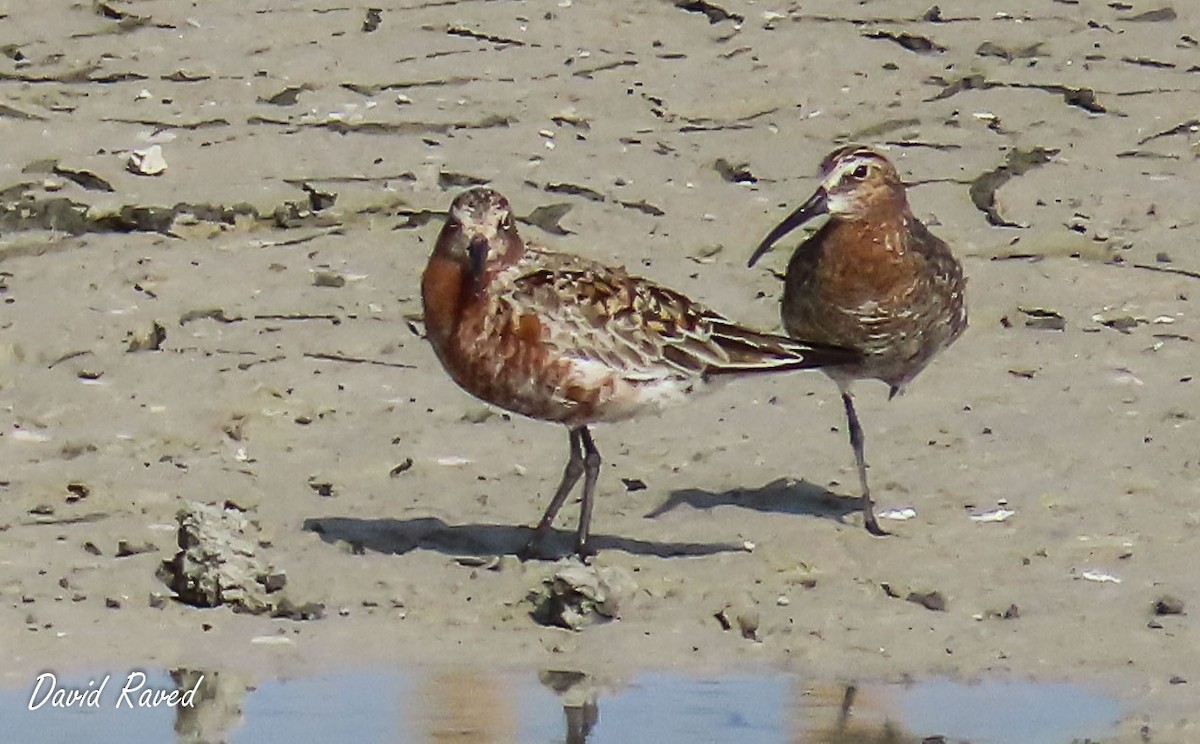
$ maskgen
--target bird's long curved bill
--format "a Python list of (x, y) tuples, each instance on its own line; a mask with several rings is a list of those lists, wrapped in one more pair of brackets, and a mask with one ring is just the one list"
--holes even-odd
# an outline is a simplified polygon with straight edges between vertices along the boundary
[(824, 187), (818, 187), (811, 197), (774, 228), (763, 240), (754, 251), (748, 262), (748, 267), (753, 267), (758, 260), (780, 239), (798, 227), (819, 215), (827, 212), (827, 193)]
[(468, 247), (469, 265), (473, 290), (477, 293), (481, 288), (489, 251), (489, 245), (487, 239), (482, 237), (475, 237), (470, 242)]

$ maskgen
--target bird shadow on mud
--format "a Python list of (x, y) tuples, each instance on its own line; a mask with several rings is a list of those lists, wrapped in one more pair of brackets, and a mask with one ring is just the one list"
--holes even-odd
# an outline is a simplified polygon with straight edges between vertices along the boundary
[(646, 518), (652, 519), (684, 505), (697, 509), (708, 510), (718, 506), (732, 506), (766, 512), (816, 516), (843, 522), (845, 517), (860, 510), (859, 498), (840, 495), (806, 480), (780, 478), (758, 488), (736, 488), (721, 492), (714, 492), (697, 489), (682, 489), (673, 491), (666, 501), (646, 514)]
[[(532, 533), (530, 527), (492, 524), (472, 524), (450, 525), (435, 517), (408, 519), (364, 519), (344, 517), (315, 517), (304, 520), (303, 529), (318, 534), (323, 541), (330, 544), (346, 542), (352, 549), (399, 555), (418, 549), (434, 550), (452, 556), (496, 556), (516, 554), (528, 541)], [(622, 551), (630, 554), (663, 557), (703, 556), (726, 552), (743, 552), (743, 546), (728, 543), (661, 542), (593, 534), (589, 543), (596, 550)], [(574, 540), (574, 531), (556, 530), (546, 537), (543, 547), (554, 555), (569, 556)]]

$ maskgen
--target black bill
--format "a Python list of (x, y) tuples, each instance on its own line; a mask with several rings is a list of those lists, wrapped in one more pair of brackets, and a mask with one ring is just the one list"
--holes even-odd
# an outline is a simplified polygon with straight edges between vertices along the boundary
[(478, 293), (482, 286), (483, 275), (485, 271), (489, 252), (489, 244), (486, 238), (479, 236), (472, 238), (468, 246), (469, 266), (474, 291)]
[(758, 260), (780, 239), (801, 225), (827, 211), (827, 191), (822, 187), (818, 187), (809, 199), (794, 211), (774, 228), (758, 246), (754, 251), (748, 262), (748, 267), (753, 267)]

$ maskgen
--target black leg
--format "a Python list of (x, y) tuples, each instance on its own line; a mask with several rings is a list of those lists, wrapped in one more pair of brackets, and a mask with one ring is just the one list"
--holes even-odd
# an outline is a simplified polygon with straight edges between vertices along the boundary
[(569, 430), (569, 458), (564, 470), (562, 478), (548, 507), (534, 530), (530, 539), (519, 554), (522, 558), (538, 557), (538, 545), (550, 530), (555, 517), (571, 491), (584, 473), (585, 467), (582, 442), (587, 433), (585, 428), (581, 427)]
[(567, 725), (566, 744), (587, 744), (587, 740), (598, 719), (598, 707), (596, 701), (588, 699), (578, 706), (570, 705), (564, 705), (564, 711)]
[(585, 454), (584, 461), (584, 486), (576, 545), (576, 551), (580, 558), (584, 559), (594, 553), (587, 544), (593, 507), (595, 486), (598, 479), (601, 463), (601, 457), (593, 442), (589, 430), (584, 426), (579, 429)]
[(879, 526), (873, 511), (873, 503), (868, 484), (864, 450), (864, 440), (862, 430), (849, 392), (843, 392), (842, 397), (848, 421), (850, 441), (855, 455), (861, 489), (861, 507), (864, 519), (864, 525), (869, 533), (876, 536), (884, 536), (889, 534)]

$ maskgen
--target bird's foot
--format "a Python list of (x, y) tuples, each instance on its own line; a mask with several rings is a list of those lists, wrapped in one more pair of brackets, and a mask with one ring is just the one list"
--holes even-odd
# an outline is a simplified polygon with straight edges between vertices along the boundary
[(590, 564), (591, 560), (597, 553), (596, 549), (588, 542), (580, 542), (575, 545), (575, 554), (582, 564)]
[(883, 529), (878, 523), (874, 515), (874, 514), (869, 513), (865, 515), (864, 526), (867, 532), (876, 537), (885, 537), (893, 534)]

